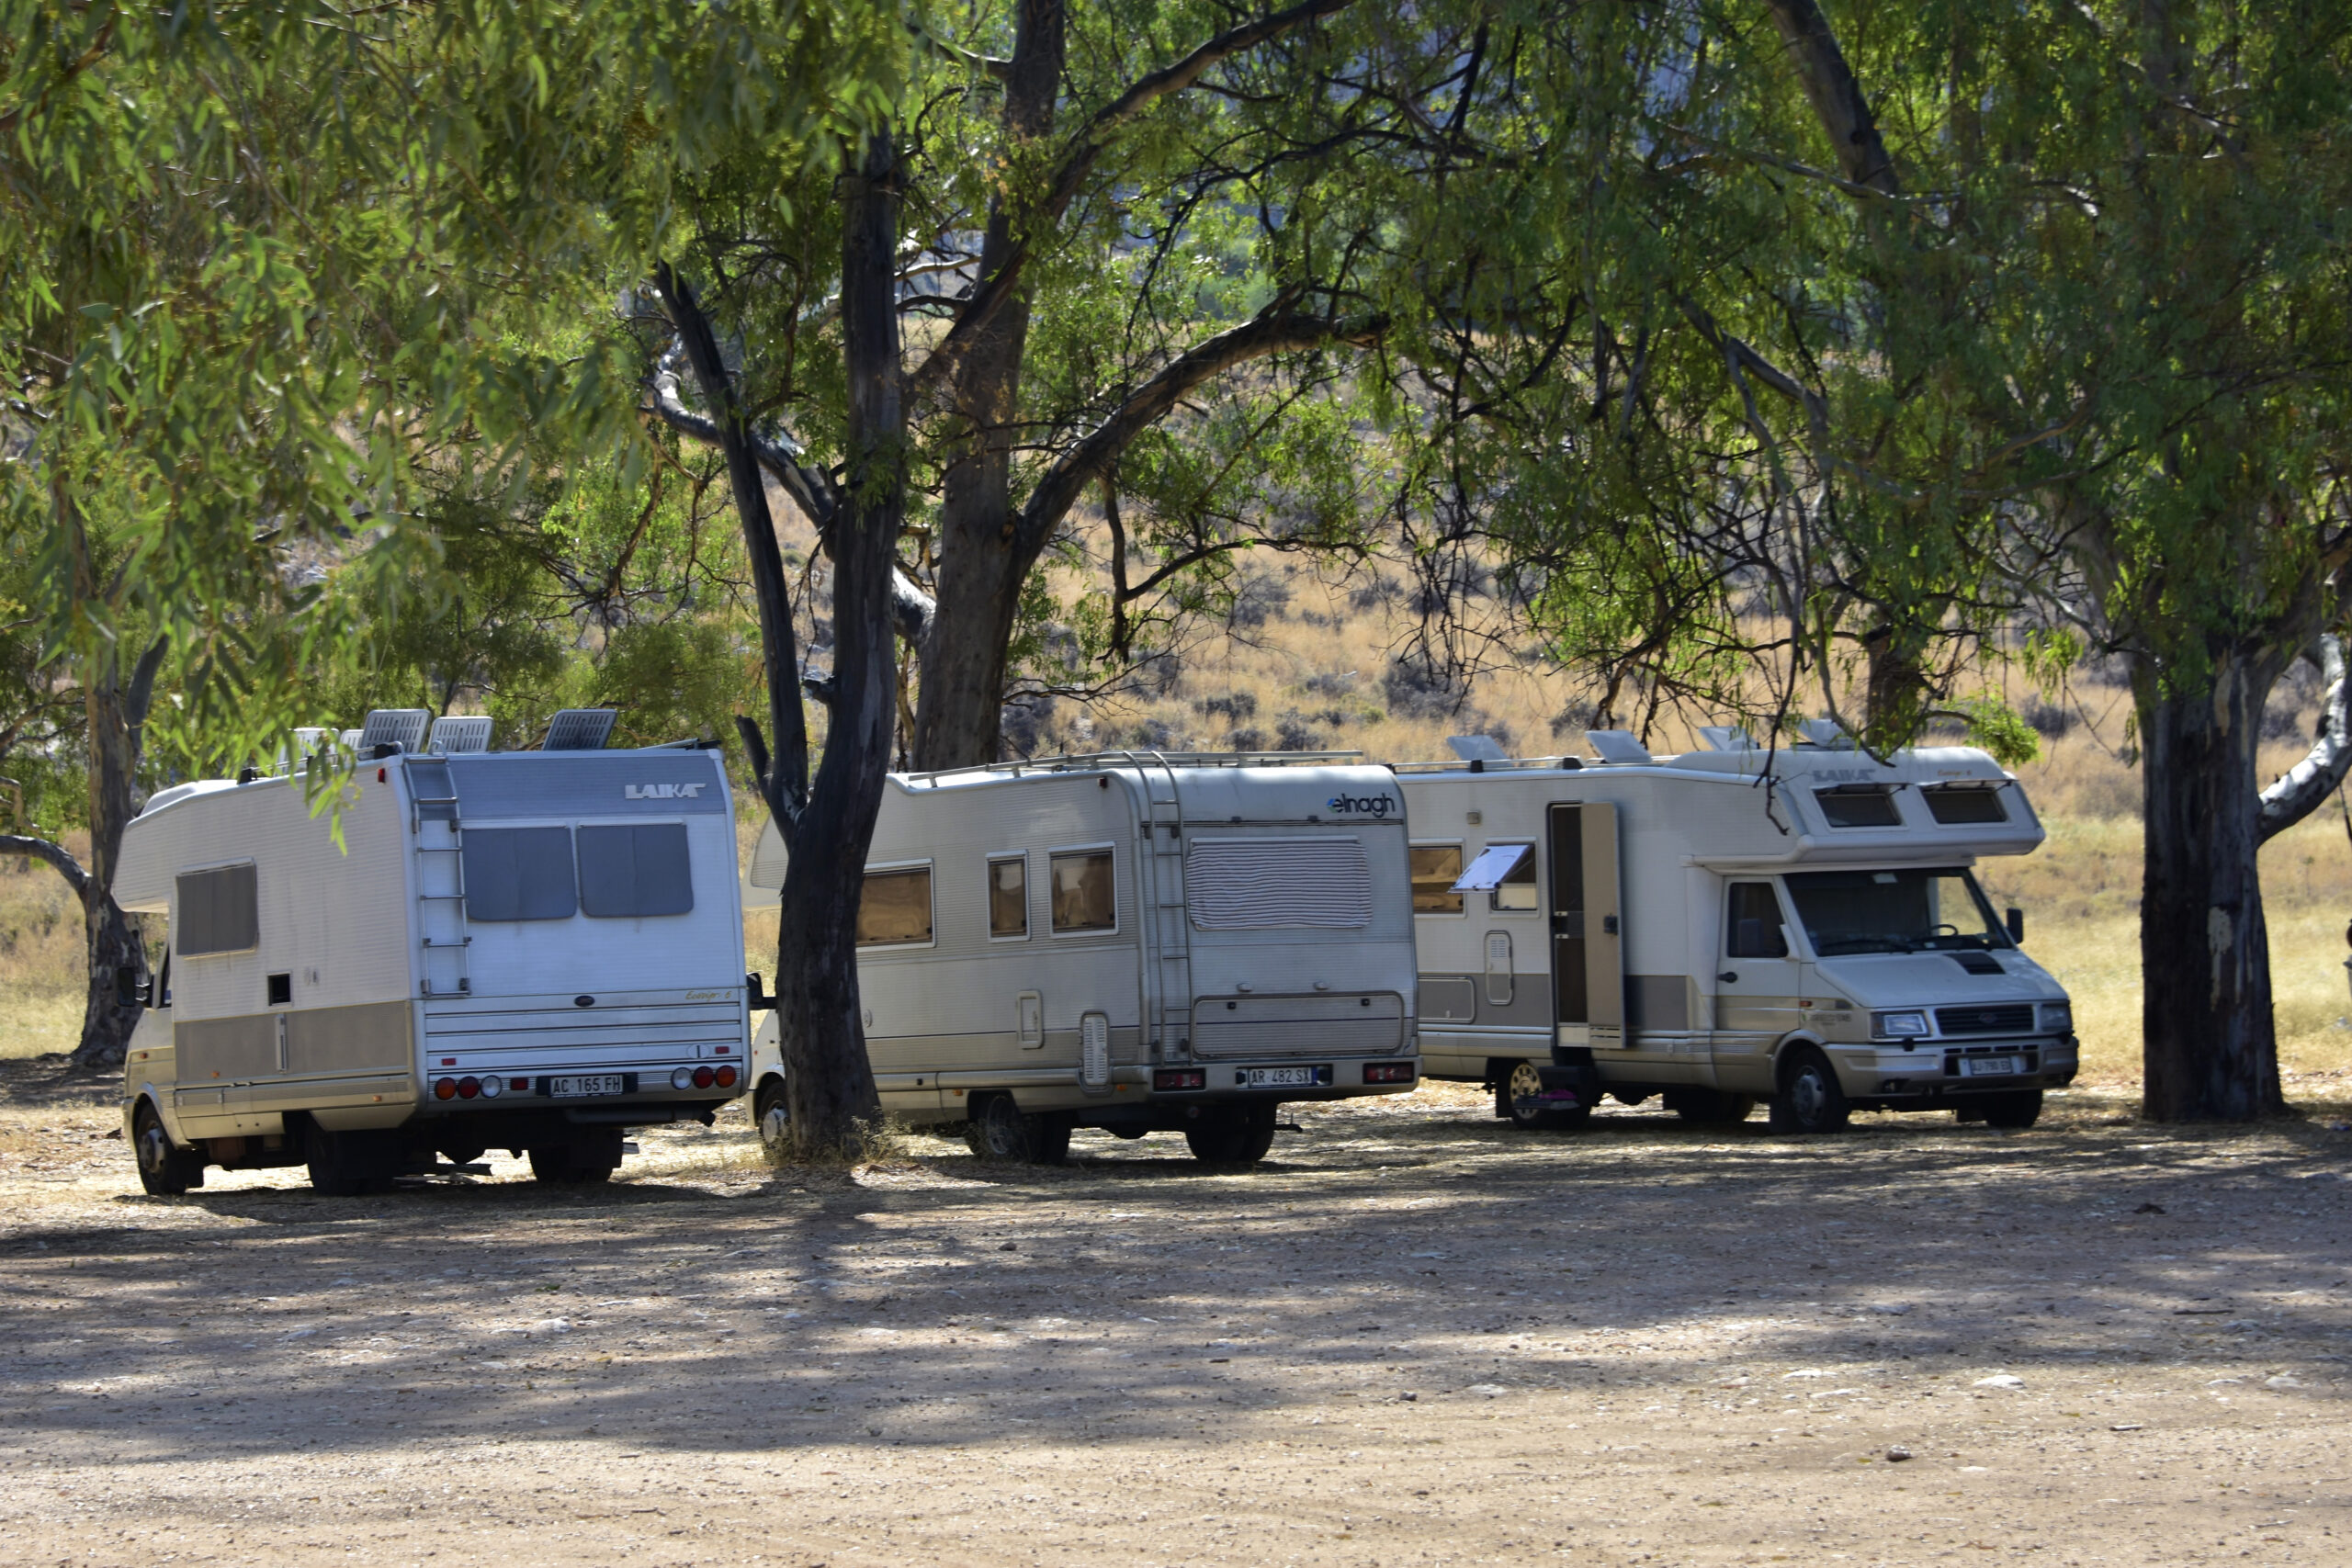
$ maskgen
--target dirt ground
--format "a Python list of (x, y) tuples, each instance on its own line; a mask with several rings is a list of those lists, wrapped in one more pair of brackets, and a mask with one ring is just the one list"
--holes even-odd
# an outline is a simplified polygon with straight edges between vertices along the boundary
[(1903, 1563), (2006, 1554), (2054, 1563), (2352, 1562), (2352, 1139), (2339, 1111), (2232, 1133), (2150, 1129), (2081, 1094), (2027, 1134), (1881, 1116), (1829, 1140), (1685, 1132), (1650, 1108), (1608, 1111), (1581, 1134), (1516, 1134), (1462, 1089), (1298, 1116), (1256, 1173), (1205, 1173), (1171, 1140), (1080, 1135), (1068, 1169), (990, 1169), (933, 1139), (860, 1172), (767, 1171), (740, 1122), (646, 1137), (620, 1183), (600, 1192), (543, 1192), (514, 1169), (367, 1200), (314, 1199), (292, 1171), (225, 1176), (183, 1201), (141, 1197), (104, 1099), (21, 1063), (0, 1087), (0, 1561), (28, 1563)]

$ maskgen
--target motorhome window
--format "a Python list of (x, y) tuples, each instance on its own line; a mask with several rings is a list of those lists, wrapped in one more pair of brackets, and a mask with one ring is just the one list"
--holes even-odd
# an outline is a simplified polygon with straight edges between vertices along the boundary
[(1533, 845), (1522, 843), (1490, 844), (1469, 866), (1451, 888), (1456, 893), (1487, 892), (1491, 909), (1505, 911), (1530, 911), (1539, 908)]
[(1788, 874), (1783, 880), (1817, 957), (1865, 953), (2000, 949), (2012, 945), (1972, 874), (1962, 868), (1889, 870), (1846, 870)]
[(1490, 893), (1490, 908), (1499, 911), (1533, 911), (1539, 908), (1536, 860), (1532, 845), (1523, 847), (1525, 852)]
[(175, 878), (176, 950), (183, 957), (250, 951), (258, 947), (258, 924), (256, 867), (249, 863), (181, 874)]
[(686, 829), (684, 823), (641, 823), (613, 826), (582, 826), (577, 831), (581, 909), (596, 918), (639, 918), (686, 914), (694, 908)]
[(1463, 871), (1463, 850), (1460, 844), (1413, 845), (1409, 851), (1413, 909), (1416, 914), (1464, 914), (1465, 896), (1452, 889)]
[(1790, 955), (1784, 924), (1777, 895), (1770, 884), (1763, 882), (1736, 882), (1729, 885), (1726, 929), (1726, 953), (1732, 957), (1781, 958)]
[(1999, 824), (2008, 820), (1998, 787), (1967, 786), (1930, 786), (1921, 791), (1932, 818), (1940, 825)]
[(862, 947), (924, 943), (933, 941), (932, 888), (931, 867), (920, 867), (868, 872), (865, 876), (857, 919), (857, 944)]
[(1374, 909), (1369, 863), (1362, 840), (1352, 836), (1323, 834), (1304, 838), (1196, 838), (1187, 855), (1185, 897), (1192, 924), (1203, 931), (1296, 928), (1345, 930), (1369, 927)]
[(1023, 939), (1028, 935), (1028, 912), (1025, 884), (1025, 857), (992, 860), (988, 863), (989, 925), (992, 939)]
[(461, 851), (467, 919), (471, 921), (524, 921), (570, 919), (577, 908), (571, 830), (561, 826), (521, 829), (465, 828)]
[(1815, 796), (1830, 828), (1871, 828), (1901, 826), (1901, 819), (1891, 791), (1879, 786), (1868, 785), (1815, 790)]
[(1113, 852), (1108, 850), (1056, 853), (1050, 857), (1052, 928), (1057, 934), (1114, 930), (1116, 926)]

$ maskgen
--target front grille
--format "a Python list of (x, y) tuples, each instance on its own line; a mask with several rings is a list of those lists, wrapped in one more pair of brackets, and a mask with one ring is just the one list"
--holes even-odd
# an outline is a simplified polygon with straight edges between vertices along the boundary
[(2031, 1032), (2034, 1022), (2034, 1008), (2029, 1004), (1993, 1006), (1950, 1007), (1936, 1010), (1939, 1031), (1945, 1036), (1984, 1035)]

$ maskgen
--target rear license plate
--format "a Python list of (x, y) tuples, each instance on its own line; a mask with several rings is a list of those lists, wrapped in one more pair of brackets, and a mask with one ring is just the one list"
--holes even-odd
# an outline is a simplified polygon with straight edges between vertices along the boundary
[(555, 1077), (546, 1079), (548, 1095), (556, 1098), (576, 1098), (621, 1095), (625, 1090), (623, 1076), (615, 1074), (569, 1077)]
[(1327, 1066), (1298, 1066), (1295, 1067), (1261, 1067), (1236, 1070), (1236, 1087), (1254, 1089), (1272, 1089), (1314, 1087), (1329, 1082), (1331, 1069)]
[(1962, 1057), (1962, 1071), (1965, 1076), (2010, 1076), (2019, 1072), (2019, 1058), (2013, 1056)]

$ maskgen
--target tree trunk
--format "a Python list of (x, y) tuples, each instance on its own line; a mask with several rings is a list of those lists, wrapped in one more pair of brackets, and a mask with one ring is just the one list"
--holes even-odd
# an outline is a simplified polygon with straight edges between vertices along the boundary
[[(1035, 546), (1020, 538), (1011, 497), (1011, 457), (1015, 444), (1031, 300), (1022, 288), (997, 309), (957, 366), (951, 396), (963, 446), (944, 474), (940, 522), (938, 610), (923, 653), (912, 750), (919, 770), (973, 765), (998, 761), (1009, 642), (1023, 586), (1037, 555)], [(1003, 109), (1008, 144), (1021, 150), (1050, 133), (1064, 57), (1066, 15), (1062, 0), (1022, 0)], [(1010, 205), (1001, 192), (992, 201), (978, 268), (981, 280), (997, 275), (1019, 250), (1016, 224), (1051, 222), (1051, 215)]]
[(134, 793), (144, 716), (164, 644), (158, 642), (139, 662), (126, 689), (113, 651), (101, 655), (85, 690), (89, 760), (87, 777), (91, 842), (85, 884), (79, 890), (84, 907), (88, 964), (85, 1021), (81, 1039), (70, 1060), (75, 1067), (97, 1071), (120, 1066), (142, 1010), (119, 1001), (117, 969), (146, 970), (142, 937), (110, 896), (124, 829), (135, 814)]
[(2152, 1121), (2251, 1120), (2281, 1111), (2267, 936), (2258, 874), (2260, 803), (2256, 767), (2261, 712), (2278, 665), (2255, 649), (2233, 649), (2217, 658), (2206, 689), (2166, 693), (2145, 659), (2134, 672), (2145, 807), (2142, 937), (2143, 991), (2143, 1114)]

